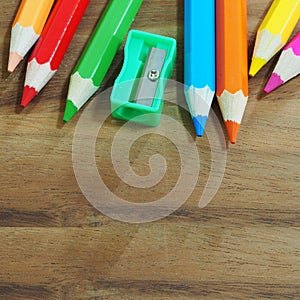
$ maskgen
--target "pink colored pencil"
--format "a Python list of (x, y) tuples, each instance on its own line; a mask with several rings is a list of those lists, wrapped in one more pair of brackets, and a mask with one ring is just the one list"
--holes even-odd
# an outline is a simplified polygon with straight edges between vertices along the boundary
[(264, 90), (267, 93), (269, 93), (286, 82), (300, 74), (300, 31), (293, 39), (284, 49), (274, 70)]

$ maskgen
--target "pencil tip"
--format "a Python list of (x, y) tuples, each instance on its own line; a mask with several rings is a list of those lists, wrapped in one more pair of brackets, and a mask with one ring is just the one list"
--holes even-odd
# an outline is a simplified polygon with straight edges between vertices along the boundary
[(225, 123), (229, 139), (231, 144), (235, 144), (236, 142), (237, 137), (240, 125), (240, 124), (237, 123), (232, 121), (225, 121)]
[(26, 107), (33, 98), (37, 95), (37, 91), (32, 87), (30, 87), (26, 85), (24, 88), (23, 93), (21, 104), (21, 106)]
[(67, 100), (66, 102), (66, 106), (63, 118), (64, 121), (67, 122), (75, 115), (78, 110), (76, 106), (75, 106), (71, 100)]
[(204, 135), (204, 131), (207, 119), (207, 117), (205, 116), (200, 116), (200, 115), (196, 117), (193, 117), (193, 121), (196, 133), (197, 136), (202, 137)]
[(269, 93), (284, 83), (284, 82), (278, 74), (274, 73), (273, 72), (267, 84), (264, 89), (265, 92), (268, 93)]
[(252, 60), (249, 72), (249, 75), (252, 77), (256, 75), (261, 68), (265, 65), (267, 61), (264, 59), (256, 57), (253, 57)]
[(23, 58), (23, 57), (19, 55), (19, 54), (15, 52), (11, 52), (9, 55), (8, 66), (8, 72), (11, 73), (12, 73)]

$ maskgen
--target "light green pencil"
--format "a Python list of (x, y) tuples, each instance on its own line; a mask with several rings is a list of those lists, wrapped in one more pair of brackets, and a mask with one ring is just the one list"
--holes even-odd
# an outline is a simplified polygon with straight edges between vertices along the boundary
[(74, 115), (89, 99), (99, 88), (111, 64), (141, 5), (144, 0), (111, 0), (106, 8), (104, 13), (96, 27), (76, 66), (71, 75), (69, 88), (63, 120), (68, 122)]

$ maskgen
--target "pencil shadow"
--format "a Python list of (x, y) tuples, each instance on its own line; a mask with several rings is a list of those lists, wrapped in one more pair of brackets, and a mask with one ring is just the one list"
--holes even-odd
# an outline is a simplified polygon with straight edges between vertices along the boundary
[[(176, 97), (178, 110), (178, 114), (180, 118), (182, 124), (193, 139), (196, 143), (198, 137), (196, 134), (194, 124), (187, 105), (185, 96), (184, 91), (184, 85), (182, 84), (178, 84), (178, 83), (174, 86), (176, 86)], [(173, 102), (176, 103), (176, 101)]]
[(264, 98), (268, 95), (264, 92), (263, 87), (258, 93), (256, 97), (256, 99), (260, 101), (264, 99)]
[(264, 66), (265, 70), (263, 76), (263, 81), (262, 86), (258, 94), (257, 95), (257, 100), (261, 101), (262, 100), (267, 97), (269, 93), (265, 93), (264, 89), (272, 73), (275, 68), (280, 56), (281, 52), (281, 51), (278, 53)]
[(21, 63), (15, 71), (11, 74), (10, 75), (12, 78), (15, 77), (18, 79), (18, 82), (16, 90), (15, 112), (17, 114), (19, 114), (23, 112), (24, 108), (20, 105), (23, 93), (25, 76), (26, 74), (26, 67), (27, 67), (25, 63)]
[(2, 55), (3, 53), (2, 60), (2, 66), (1, 79), (3, 79), (4, 80), (8, 78), (10, 74), (7, 70), (7, 67), (9, 55), (10, 35), (10, 28), (7, 28), (5, 32), (2, 45), (3, 45), (3, 50)]
[(176, 80), (183, 83), (184, 81), (184, 1), (182, 0), (177, 0), (177, 31), (176, 35), (177, 45), (176, 68)]
[(248, 72), (251, 64), (251, 63), (254, 50), (255, 41), (256, 37), (256, 32), (253, 32), (248, 38), (248, 67)]
[[(184, 0), (177, 0), (177, 26), (176, 39), (177, 49), (176, 60), (175, 64), (176, 70), (175, 80), (180, 83), (184, 84)], [(197, 136), (194, 127), (192, 119), (189, 112), (184, 109), (179, 109), (179, 114), (180, 118), (186, 129), (192, 137), (195, 142), (197, 140)], [(184, 85), (177, 85), (176, 95), (177, 99), (185, 99), (184, 90)]]
[(66, 124), (63, 120), (64, 111), (66, 102), (67, 95), (69, 83), (71, 73), (65, 78), (63, 86), (62, 87), (59, 97), (61, 99), (59, 108), (59, 112), (57, 120), (56, 128), (58, 129), (62, 129)]
[(215, 96), (212, 103), (211, 109), (214, 113), (218, 120), (221, 125), (223, 132), (223, 136), (224, 134), (225, 141), (227, 148), (228, 149), (231, 144), (228, 137), (226, 127), (223, 118), (218, 102), (217, 97)]
[[(124, 59), (124, 42), (123, 43), (123, 44), (118, 51), (111, 65), (106, 74), (102, 83), (100, 87), (100, 92), (113, 87), (115, 81), (121, 71), (123, 65)], [(127, 39), (125, 37), (124, 41), (125, 41)]]

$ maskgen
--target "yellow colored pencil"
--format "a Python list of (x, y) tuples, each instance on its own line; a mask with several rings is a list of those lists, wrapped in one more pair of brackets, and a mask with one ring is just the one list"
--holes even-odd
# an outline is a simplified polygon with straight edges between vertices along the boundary
[(12, 72), (23, 58), (28, 52), (35, 43), (39, 37), (41, 33), (49, 14), (53, 4), (55, 0), (23, 0), (19, 8), (16, 16), (12, 25), (10, 47), (10, 52), (8, 66), (8, 71)]
[(276, 53), (286, 44), (296, 25), (300, 17), (300, 0), (274, 0), (269, 10), (259, 28), (257, 34), (252, 61), (249, 72), (250, 76), (254, 76)]

